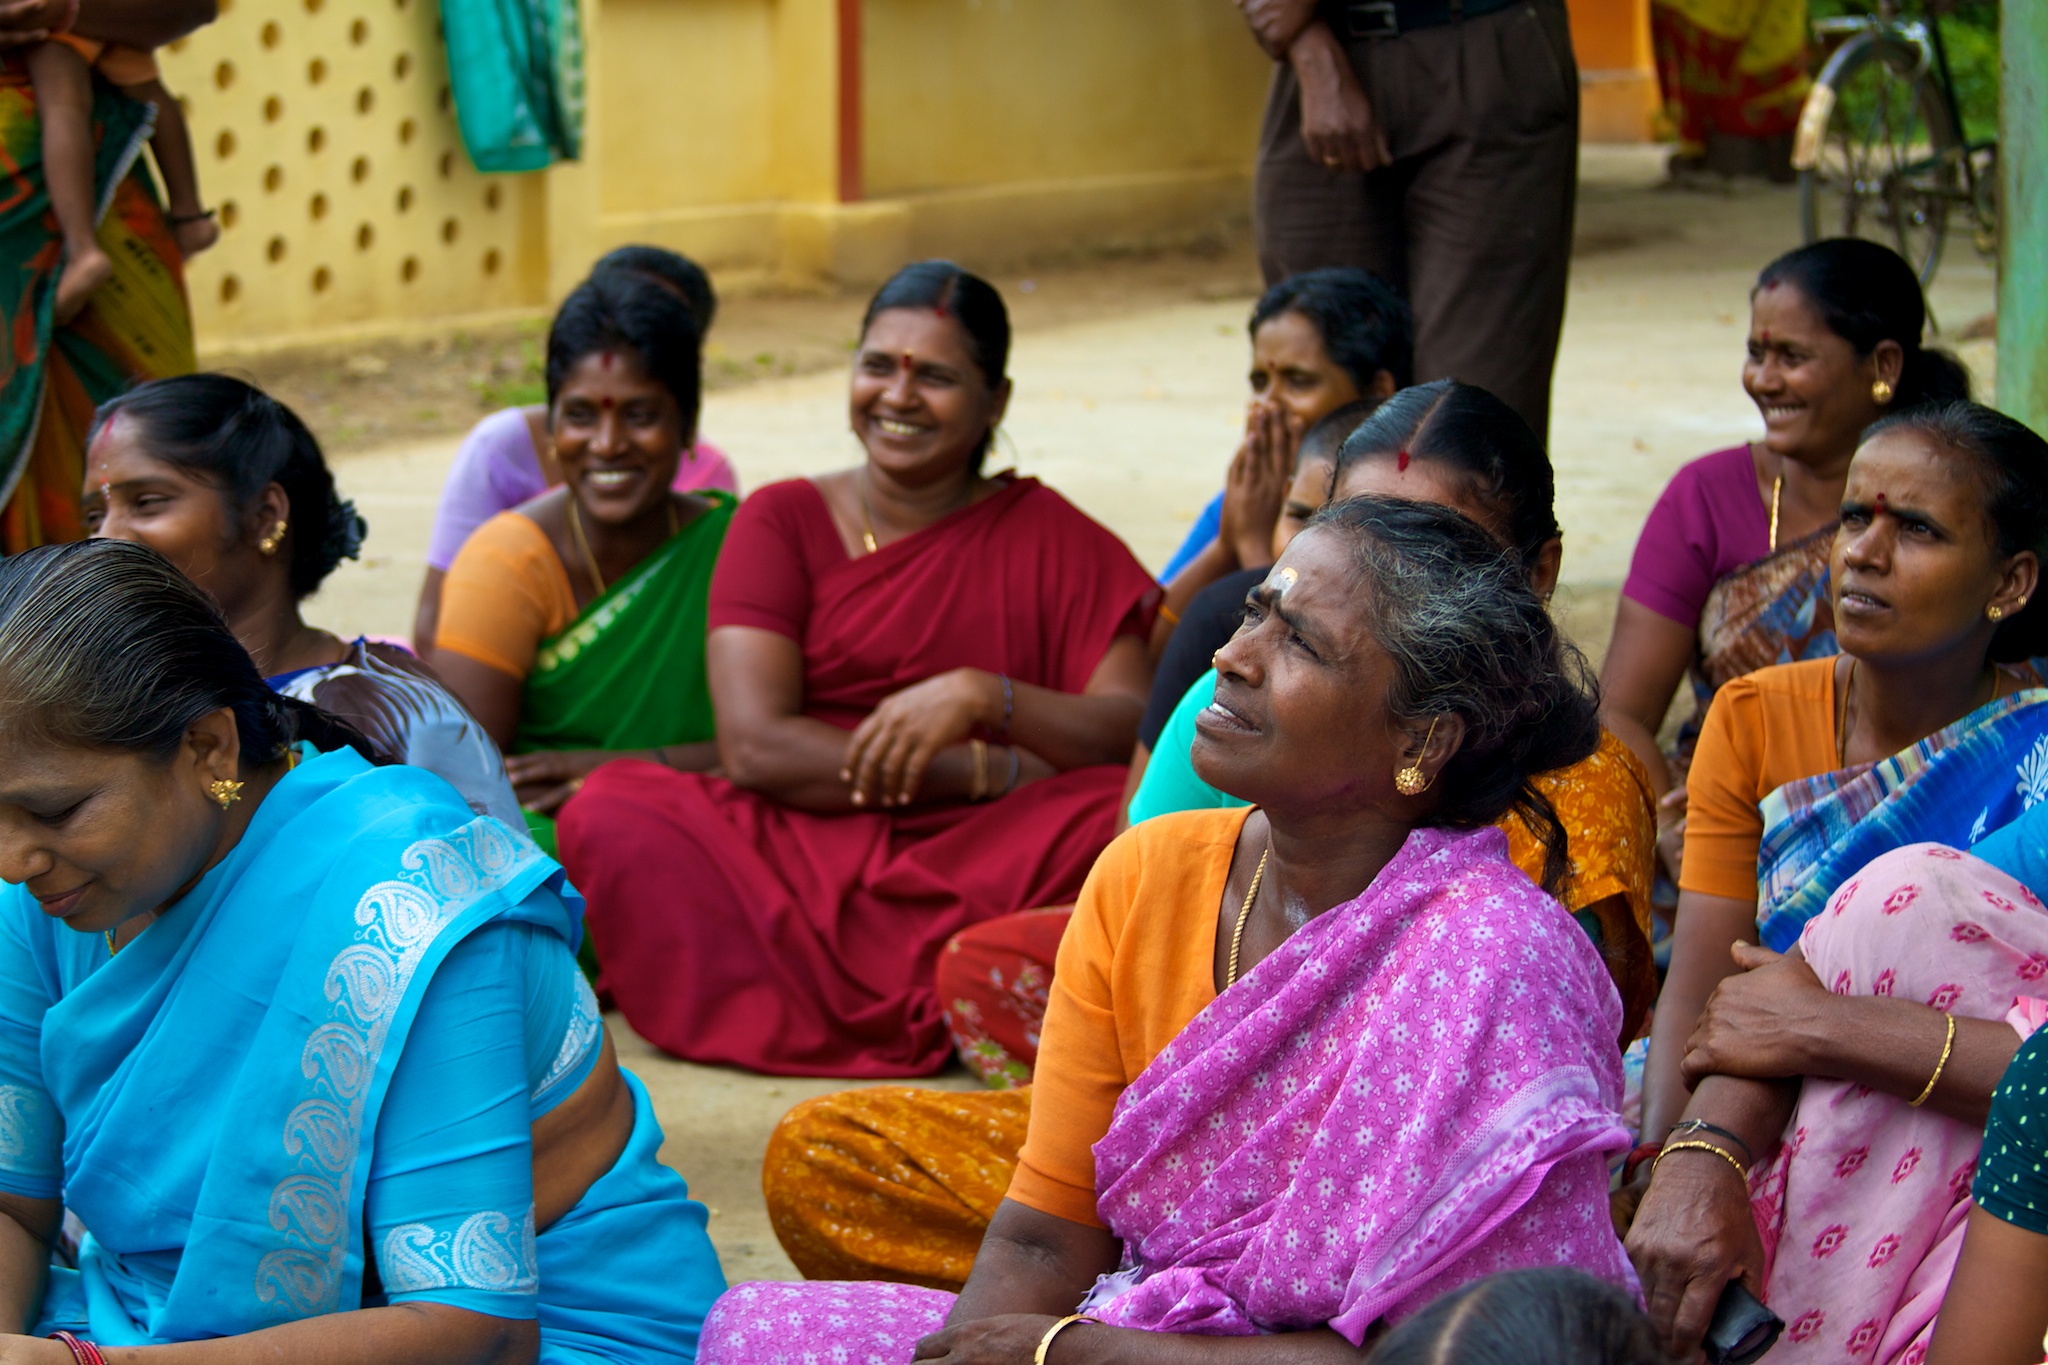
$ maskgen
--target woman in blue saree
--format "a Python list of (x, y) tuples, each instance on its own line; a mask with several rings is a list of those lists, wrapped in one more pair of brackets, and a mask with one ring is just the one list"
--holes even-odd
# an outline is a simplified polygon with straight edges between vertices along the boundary
[[(205, 596), (154, 550), (102, 539), (0, 561), (0, 880), (0, 1170), (0, 1332), (0, 1359), (32, 1365), (92, 1365), (104, 1346), (124, 1365), (179, 1342), (178, 1360), (340, 1362), (689, 1362), (703, 1312), (724, 1284), (699, 1205), (655, 1155), (662, 1138), (643, 1087), (621, 1069), (573, 958), (583, 906), (557, 866), (426, 771), (365, 762), (361, 738), (313, 707), (271, 691)], [(72, 1269), (50, 1264), (65, 1212), (84, 1228)]]
[(1675, 1355), (1690, 1355), (1725, 1284), (1739, 1277), (1789, 1324), (1772, 1360), (1849, 1360), (1916, 1365), (1925, 1355), (1967, 1221), (1970, 1183), (1995, 1085), (2024, 1040), (2048, 1015), (2048, 910), (2028, 887), (1970, 851), (1998, 849), (1990, 835), (2048, 798), (2048, 697), (2039, 674), (2048, 628), (2039, 575), (2048, 551), (2048, 443), (2009, 417), (1961, 402), (1900, 413), (1870, 428), (1849, 469), (1829, 574), (1842, 657), (1769, 667), (1726, 685), (1708, 714), (1692, 776), (1675, 950), (1652, 1036), (1643, 1110), (1647, 1187), (1628, 1239), (1651, 1313)]

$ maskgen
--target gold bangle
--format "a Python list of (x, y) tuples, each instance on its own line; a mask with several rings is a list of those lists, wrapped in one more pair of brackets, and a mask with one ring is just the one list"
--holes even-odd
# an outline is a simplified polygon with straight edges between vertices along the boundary
[(1689, 1140), (1666, 1144), (1652, 1164), (1652, 1179), (1664, 1159), (1676, 1152), (1690, 1150), (1710, 1152), (1729, 1162), (1747, 1187), (1749, 1171), (1736, 1156), (1725, 1148), (1715, 1143), (1699, 1140)]
[(1957, 1030), (1956, 1022), (1953, 1015), (1945, 1015), (1947, 1028), (1945, 1042), (1938, 1062), (1925, 1087), (1918, 1097), (1909, 1102), (1910, 1107), (1920, 1107), (1931, 1097), (1951, 1057)]
[(972, 772), (969, 797), (970, 801), (977, 802), (985, 800), (988, 794), (988, 767), (986, 742), (978, 738), (971, 738), (969, 742), (972, 761)]
[(1100, 1320), (1082, 1313), (1075, 1313), (1058, 1320), (1045, 1332), (1036, 1349), (1033, 1359), (1033, 1365), (1046, 1365), (1048, 1352), (1055, 1338), (1065, 1329), (1077, 1323), (1101, 1325)]

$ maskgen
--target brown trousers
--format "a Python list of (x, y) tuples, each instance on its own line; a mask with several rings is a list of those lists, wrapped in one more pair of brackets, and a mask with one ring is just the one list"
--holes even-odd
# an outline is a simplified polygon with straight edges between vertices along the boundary
[(1363, 266), (1406, 291), (1416, 320), (1415, 380), (1453, 377), (1494, 391), (1547, 437), (1551, 381), (1565, 304), (1576, 187), (1578, 120), (1577, 76), (1563, 0), (1527, 1), (1476, 19), (1349, 45), (1350, 62), (1387, 136), (1394, 164), (1366, 174), (1327, 170), (1310, 158), (1300, 136), (1300, 88), (1289, 64), (1276, 67), (1261, 137), (1256, 181), (1255, 226), (1262, 271), (1268, 283), (1325, 266)]

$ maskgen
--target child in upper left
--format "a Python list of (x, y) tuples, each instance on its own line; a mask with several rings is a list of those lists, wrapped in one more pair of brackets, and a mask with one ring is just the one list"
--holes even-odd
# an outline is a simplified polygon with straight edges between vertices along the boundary
[(168, 199), (168, 221), (181, 254), (188, 258), (214, 244), (220, 234), (212, 213), (201, 204), (192, 145), (179, 103), (162, 83), (151, 51), (60, 32), (29, 49), (26, 59), (41, 119), (45, 180), (64, 246), (63, 267), (57, 281), (53, 320), (60, 325), (71, 320), (112, 273), (113, 265), (96, 238), (98, 211), (94, 181), (95, 152), (91, 125), (92, 73), (95, 69), (127, 96), (152, 104), (156, 115), (151, 145)]

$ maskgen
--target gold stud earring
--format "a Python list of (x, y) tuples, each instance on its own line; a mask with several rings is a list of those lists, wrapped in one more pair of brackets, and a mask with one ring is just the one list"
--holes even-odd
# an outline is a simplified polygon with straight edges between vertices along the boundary
[(1894, 397), (1895, 391), (1891, 383), (1881, 378), (1874, 382), (1871, 388), (1871, 396), (1878, 405), (1885, 405), (1890, 403)]
[(229, 779), (221, 779), (213, 782), (208, 786), (208, 794), (224, 811), (237, 801), (245, 784), (241, 781)]
[[(1399, 770), (1395, 779), (1396, 788), (1403, 796), (1416, 796), (1427, 790), (1432, 781), (1421, 770), (1418, 760)], [(1432, 738), (1438, 718), (1433, 718), (1423, 749), (1425, 754)]]
[(281, 545), (289, 526), (285, 521), (281, 520), (274, 528), (258, 542), (258, 550), (266, 556), (274, 554)]
[(1987, 608), (1986, 613), (1987, 618), (1994, 622), (2000, 621), (2004, 617), (2005, 613), (2003, 609), (1994, 604)]

